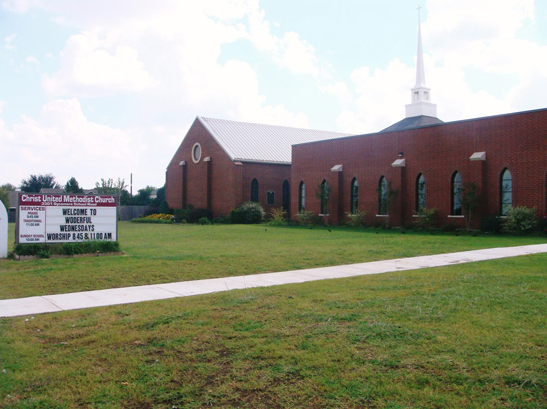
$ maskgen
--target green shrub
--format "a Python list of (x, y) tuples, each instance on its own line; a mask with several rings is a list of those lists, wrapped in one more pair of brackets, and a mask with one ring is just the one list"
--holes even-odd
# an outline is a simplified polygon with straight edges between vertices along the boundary
[(270, 214), (271, 218), (269, 222), (270, 225), (275, 226), (280, 226), (285, 225), (287, 224), (286, 219), (287, 212), (281, 207), (279, 208), (275, 208), (271, 210)]
[(17, 244), (15, 247), (14, 252), (20, 256), (35, 255), (40, 251), (40, 244)]
[(492, 233), (497, 234), (501, 231), (502, 225), (501, 220), (498, 216), (494, 215), (490, 215), (483, 217), (481, 220), (481, 231), (485, 232), (486, 233)]
[(147, 217), (143, 218), (136, 218), (131, 220), (131, 222), (138, 223), (143, 223), (162, 224), (171, 224), (172, 220), (161, 219), (157, 218), (150, 218)]
[(544, 234), (547, 234), (547, 216), (544, 216), (540, 218), (538, 222), (538, 230)]
[(164, 200), (162, 200), (159, 206), (159, 207), (158, 211), (161, 213), (173, 213), (173, 210), (169, 208), (169, 207), (168, 203)]
[(84, 247), (79, 244), (81, 243), (65, 243), (61, 246), (61, 250), (62, 254), (68, 255), (83, 254), (84, 252)]
[(314, 212), (310, 211), (304, 211), (297, 214), (296, 217), (299, 224), (307, 226), (311, 225), (316, 224), (316, 216)]
[(143, 214), (143, 218), (144, 217), (150, 216), (154, 214), (162, 213), (164, 212), (159, 212), (158, 208), (150, 208), (146, 210), (145, 210)]
[(245, 202), (240, 208), (233, 210), (230, 215), (231, 223), (236, 224), (256, 224), (261, 223), (265, 215), (265, 213), (262, 207), (259, 203), (253, 202)]
[(230, 224), (231, 222), (230, 216), (217, 216), (219, 217), (215, 217), (212, 221), (213, 224)]
[(187, 221), (187, 217), (189, 213), (189, 210), (181, 209), (174, 209), (173, 214), (175, 224), (176, 223), (181, 223), (183, 219), (184, 220)]
[(136, 218), (131, 220), (131, 222), (144, 223), (172, 223), (173, 221), (173, 215), (169, 214), (157, 213), (153, 214), (152, 214), (145, 217)]
[(233, 224), (244, 224), (245, 222), (245, 216), (244, 212), (239, 209), (235, 209), (230, 212), (230, 222)]
[(210, 220), (206, 217), (202, 217), (198, 220), (198, 224), (203, 225), (210, 225), (212, 224)]
[(520, 234), (531, 231), (535, 229), (537, 225), (536, 208), (528, 208), (524, 206), (518, 206), (510, 208), (507, 214), (504, 225), (504, 229), (515, 233)]
[(96, 242), (87, 242), (90, 243), (94, 243), (97, 247), (99, 252), (104, 253), (115, 252), (119, 252), (120, 250), (119, 242), (115, 241), (100, 241)]
[(444, 225), (443, 225), (441, 229), (441, 231), (446, 232), (456, 232), (458, 228), (454, 223), (448, 223)]
[(415, 223), (416, 227), (426, 230), (430, 229), (437, 226), (438, 222), (438, 216), (437, 209), (433, 208), (421, 207), (418, 213), (418, 217)]
[(40, 250), (37, 255), (41, 258), (48, 258), (52, 255), (51, 254), (49, 251), (45, 250)]
[(347, 221), (346, 219), (346, 224), (351, 227), (364, 227), (365, 225), (365, 218), (366, 212), (357, 210), (355, 213), (347, 212), (346, 215)]
[(211, 210), (202, 208), (198, 208), (194, 209), (190, 209), (186, 218), (189, 224), (190, 223), (198, 223), (201, 218), (213, 219), (212, 218), (212, 214)]
[(38, 256), (42, 258), (48, 258), (53, 254), (62, 255), (93, 254), (98, 252), (103, 253), (118, 252), (120, 249), (119, 242), (111, 241), (83, 241), (85, 242), (65, 243), (57, 243), (51, 244), (47, 243), (35, 244), (17, 244), (14, 253), (20, 256)]

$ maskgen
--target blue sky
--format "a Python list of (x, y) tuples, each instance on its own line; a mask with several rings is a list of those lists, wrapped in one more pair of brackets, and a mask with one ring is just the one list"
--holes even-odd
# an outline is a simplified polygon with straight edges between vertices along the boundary
[[(358, 134), (378, 131), (403, 118), (414, 81), (417, 38), (417, 2), (406, 0), (369, 1), (365, 0), (201, 0), (0, 0), (0, 144), (1, 150), (0, 183), (18, 184), (31, 174), (52, 173), (62, 185), (73, 175), (86, 188), (102, 178), (124, 178), (127, 182), (133, 172), (134, 191), (147, 185), (163, 186), (167, 164), (197, 115), (219, 118), (348, 132)], [(426, 79), (441, 120), (450, 121), (547, 107), (547, 2), (539, 0), (422, 0), (421, 13)]]

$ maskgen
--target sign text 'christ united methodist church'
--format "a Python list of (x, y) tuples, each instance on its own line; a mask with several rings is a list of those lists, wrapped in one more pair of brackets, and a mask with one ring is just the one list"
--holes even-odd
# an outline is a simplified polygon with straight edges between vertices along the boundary
[(17, 243), (45, 243), (95, 241), (117, 241), (117, 197), (113, 195), (103, 196), (94, 195), (40, 194), (27, 193), (19, 195), (18, 217), (16, 239)]

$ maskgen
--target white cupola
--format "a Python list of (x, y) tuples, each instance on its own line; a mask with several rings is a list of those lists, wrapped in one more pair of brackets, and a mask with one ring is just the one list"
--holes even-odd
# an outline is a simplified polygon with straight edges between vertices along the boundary
[(430, 102), (431, 98), (430, 88), (427, 87), (425, 81), (425, 74), (423, 56), (421, 30), (421, 20), (419, 14), (418, 35), (417, 64), (416, 71), (416, 84), (411, 90), (411, 103), (406, 105), (406, 118), (421, 116), (437, 117), (437, 105)]

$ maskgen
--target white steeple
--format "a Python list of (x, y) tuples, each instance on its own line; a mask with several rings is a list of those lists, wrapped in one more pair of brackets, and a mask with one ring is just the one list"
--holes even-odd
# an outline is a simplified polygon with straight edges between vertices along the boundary
[(411, 103), (405, 106), (406, 110), (406, 118), (418, 116), (424, 116), (437, 117), (437, 105), (430, 102), (431, 95), (430, 90), (426, 85), (425, 80), (425, 72), (424, 68), (422, 44), (421, 30), (420, 7), (418, 9), (419, 18), (418, 33), (417, 64), (416, 71), (416, 84), (411, 90)]

